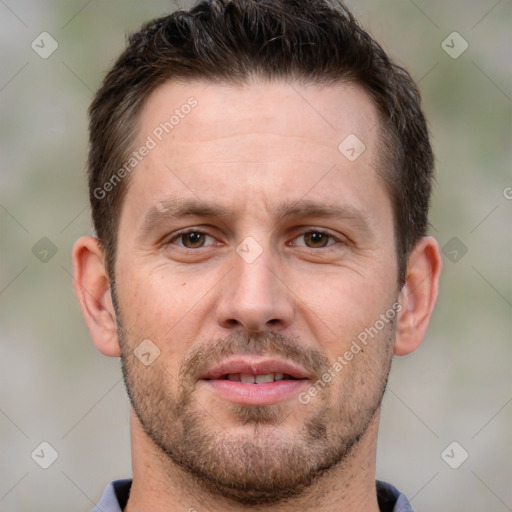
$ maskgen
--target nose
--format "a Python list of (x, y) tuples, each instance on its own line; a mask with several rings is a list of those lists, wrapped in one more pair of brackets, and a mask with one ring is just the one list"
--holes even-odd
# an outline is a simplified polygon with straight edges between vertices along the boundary
[(237, 254), (234, 254), (234, 266), (227, 276), (227, 280), (222, 287), (221, 296), (217, 304), (217, 321), (222, 328), (229, 329), (243, 328), (248, 332), (261, 332), (270, 328), (282, 330), (292, 323), (294, 311), (292, 299), (292, 293), (280, 277), (279, 265), (264, 251), (255, 261), (249, 262), (245, 260)]

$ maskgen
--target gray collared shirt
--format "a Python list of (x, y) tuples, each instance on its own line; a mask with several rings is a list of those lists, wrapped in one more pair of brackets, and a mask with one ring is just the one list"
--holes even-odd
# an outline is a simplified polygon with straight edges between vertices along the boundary
[[(125, 507), (128, 500), (132, 479), (124, 479), (112, 482), (106, 488), (100, 500), (96, 506), (91, 512), (122, 512)], [(394, 487), (388, 483), (377, 481), (376, 485), (378, 502), (381, 512), (414, 512), (407, 498)]]

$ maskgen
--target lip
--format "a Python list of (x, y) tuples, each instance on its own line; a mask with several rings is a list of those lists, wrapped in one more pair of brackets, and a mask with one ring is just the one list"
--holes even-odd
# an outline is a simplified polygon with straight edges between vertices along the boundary
[[(206, 371), (199, 379), (198, 384), (205, 387), (220, 397), (230, 402), (242, 405), (249, 405), (258, 406), (275, 404), (294, 396), (309, 382), (310, 376), (306, 370), (297, 364), (285, 360), (262, 357), (235, 356), (226, 359)], [(284, 373), (294, 378), (256, 384), (246, 383), (222, 379), (223, 376), (231, 374), (264, 375), (271, 373)]]
[(254, 356), (250, 357), (244, 356), (236, 356), (225, 359), (220, 363), (208, 369), (199, 379), (217, 379), (228, 374), (251, 374), (253, 375), (273, 373), (280, 373), (287, 374), (296, 379), (304, 379), (309, 378), (309, 374), (305, 369), (298, 365), (286, 360), (264, 357), (260, 357)]

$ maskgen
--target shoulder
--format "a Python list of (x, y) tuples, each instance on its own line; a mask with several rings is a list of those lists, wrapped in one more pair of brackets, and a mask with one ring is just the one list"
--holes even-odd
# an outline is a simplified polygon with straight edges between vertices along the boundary
[(122, 512), (127, 503), (132, 482), (132, 479), (120, 479), (122, 480), (117, 480), (107, 485), (100, 500), (91, 512)]
[(381, 512), (414, 512), (406, 496), (403, 494), (391, 484), (377, 480), (376, 483), (378, 504)]

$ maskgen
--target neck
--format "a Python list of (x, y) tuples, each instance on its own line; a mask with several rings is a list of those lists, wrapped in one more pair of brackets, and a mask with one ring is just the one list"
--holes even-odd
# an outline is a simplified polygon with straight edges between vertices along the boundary
[(375, 462), (378, 425), (380, 412), (378, 409), (364, 435), (343, 462), (323, 475), (306, 491), (300, 496), (279, 504), (249, 507), (237, 503), (218, 495), (213, 495), (208, 491), (195, 479), (170, 460), (151, 440), (143, 430), (135, 413), (131, 411), (131, 429), (133, 472), (133, 481), (128, 504), (124, 512), (135, 512), (143, 510), (162, 512), (172, 510), (181, 511), (238, 512), (250, 509), (254, 512), (283, 512), (310, 511), (333, 512), (341, 510), (345, 512), (354, 512), (362, 510), (369, 512), (378, 512), (375, 485)]

